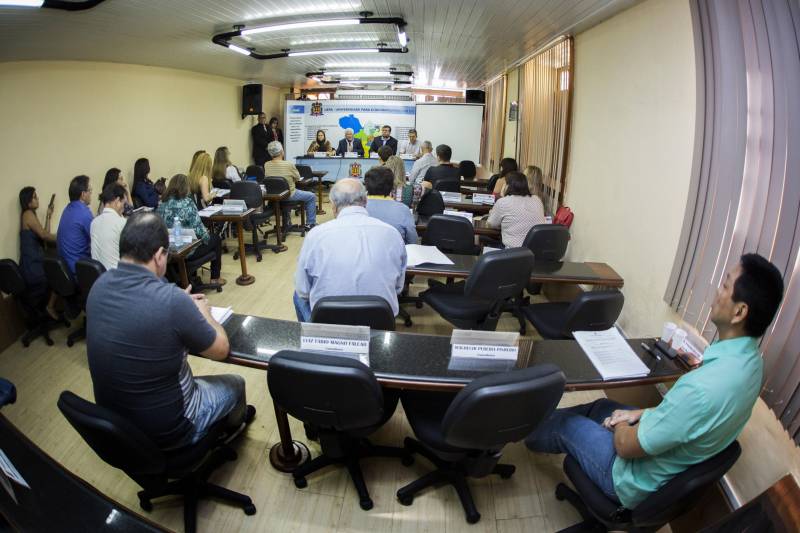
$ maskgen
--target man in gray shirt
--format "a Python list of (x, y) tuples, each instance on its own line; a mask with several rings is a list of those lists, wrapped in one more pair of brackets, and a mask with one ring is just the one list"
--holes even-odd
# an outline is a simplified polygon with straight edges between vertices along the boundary
[(245, 404), (245, 380), (238, 375), (193, 376), (187, 361), (188, 351), (219, 362), (229, 353), (229, 342), (223, 327), (211, 316), (207, 301), (203, 295), (194, 295), (162, 280), (167, 268), (169, 242), (167, 228), (159, 217), (149, 212), (130, 216), (120, 236), (120, 261), (117, 269), (106, 272), (97, 280), (89, 294), (86, 307), (88, 360), (97, 404), (107, 408), (128, 419), (148, 435), (163, 449), (174, 449), (193, 444), (205, 436), (210, 426), (226, 417), (232, 428), (253, 419), (255, 409)]

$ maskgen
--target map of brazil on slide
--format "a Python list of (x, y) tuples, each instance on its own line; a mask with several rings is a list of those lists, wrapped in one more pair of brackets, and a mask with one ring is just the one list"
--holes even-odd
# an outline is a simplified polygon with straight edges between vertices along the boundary
[(360, 141), (366, 153), (370, 143), (379, 130), (377, 126), (369, 124), (367, 124), (366, 130), (362, 125), (360, 120), (352, 114), (339, 118), (338, 122), (340, 127), (343, 129), (350, 128), (354, 130), (354, 137)]

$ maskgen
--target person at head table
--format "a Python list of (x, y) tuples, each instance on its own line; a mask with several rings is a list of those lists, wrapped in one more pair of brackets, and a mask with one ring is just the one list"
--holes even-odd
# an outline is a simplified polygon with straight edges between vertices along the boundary
[(189, 353), (219, 361), (227, 358), (230, 348), (225, 330), (212, 316), (205, 295), (191, 293), (163, 280), (167, 268), (169, 240), (167, 227), (156, 213), (136, 213), (128, 219), (120, 237), (120, 261), (117, 268), (107, 272), (96, 281), (89, 294), (86, 306), (88, 362), (96, 403), (127, 419), (151, 438), (164, 450), (175, 449), (196, 443), (206, 435), (210, 427), (222, 420), (231, 432), (253, 418), (256, 409), (246, 405), (244, 378), (234, 374), (194, 377), (187, 359)]
[(399, 312), (397, 295), (403, 290), (407, 257), (403, 240), (395, 227), (370, 216), (367, 210), (367, 191), (358, 179), (347, 178), (337, 181), (330, 191), (330, 200), (333, 206), (334, 219), (318, 226), (308, 233), (301, 249), (295, 272), (295, 292), (293, 298), (298, 321), (309, 322), (312, 310), (318, 300), (326, 296), (349, 296), (372, 295), (382, 297), (390, 306), (395, 316)]
[(412, 128), (408, 132), (408, 139), (400, 142), (397, 154), (400, 155), (412, 155), (416, 158), (421, 157), (421, 142), (418, 141), (417, 130)]
[(366, 172), (364, 181), (368, 193), (368, 197), (366, 209), (370, 216), (393, 226), (400, 234), (406, 244), (417, 244), (418, 238), (412, 213), (406, 205), (395, 200), (393, 196), (395, 180), (394, 174), (388, 166), (375, 166)]
[(763, 366), (758, 340), (767, 330), (779, 308), (783, 293), (783, 281), (779, 269), (758, 254), (745, 254), (727, 273), (718, 289), (710, 311), (710, 318), (717, 329), (718, 339), (705, 349), (701, 366), (681, 376), (656, 407), (641, 410), (625, 406), (604, 398), (592, 403), (556, 410), (525, 440), (529, 449), (542, 453), (567, 453), (579, 463), (583, 471), (608, 498), (628, 509), (634, 509), (646, 498), (683, 471), (720, 453), (738, 437), (748, 420), (762, 387)]
[(398, 143), (397, 139), (391, 136), (391, 126), (385, 124), (381, 129), (381, 136), (374, 138), (370, 146), (370, 154), (377, 153), (380, 148), (387, 145), (391, 147), (394, 154), (396, 154), (398, 149)]
[(335, 152), (326, 137), (324, 130), (319, 129), (316, 133), (316, 138), (309, 146), (307, 150), (307, 155), (312, 156), (316, 153), (324, 153), (328, 155), (334, 155)]
[(345, 134), (345, 138), (340, 140), (335, 154), (342, 157), (348, 153), (356, 153), (358, 157), (364, 157), (364, 149), (360, 140), (354, 138), (354, 131), (351, 127), (344, 130)]

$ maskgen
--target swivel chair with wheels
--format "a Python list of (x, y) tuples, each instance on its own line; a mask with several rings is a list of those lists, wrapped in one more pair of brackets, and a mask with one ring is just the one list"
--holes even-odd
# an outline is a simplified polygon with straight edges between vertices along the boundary
[(389, 303), (381, 297), (377, 296), (367, 295), (363, 296), (330, 296), (319, 299), (313, 309), (310, 322), (319, 323), (365, 326), (378, 330), (391, 331), (395, 330), (395, 320)]
[(563, 395), (565, 376), (556, 365), (545, 364), (524, 369), (484, 376), (474, 380), (454, 396), (448, 393), (411, 391), (403, 394), (403, 406), (417, 440), (406, 438), (405, 445), (407, 451), (422, 454), (437, 468), (397, 491), (397, 498), (402, 505), (411, 505), (416, 495), (426, 487), (446, 482), (455, 488), (465, 512), (467, 522), (476, 523), (480, 518), (467, 483), (467, 477), (481, 478), (494, 473), (505, 479), (510, 478), (516, 469), (513, 465), (498, 464), (505, 444), (525, 439), (555, 408)]
[[(69, 272), (65, 261), (60, 257), (45, 257), (43, 261), (43, 266), (48, 285), (62, 300), (65, 308), (64, 313), (66, 319), (71, 320), (78, 318), (83, 310), (79, 288)], [(85, 337), (85, 320), (83, 326), (69, 334), (67, 340), (67, 345), (70, 347), (74, 345), (75, 341)]]
[(720, 480), (735, 463), (740, 455), (741, 448), (737, 441), (733, 441), (729, 446), (716, 455), (698, 464), (692, 466), (672, 479), (632, 509), (627, 509), (607, 497), (583, 471), (575, 459), (568, 455), (564, 459), (564, 471), (577, 490), (572, 489), (560, 482), (556, 488), (556, 498), (561, 501), (566, 500), (579, 511), (584, 521), (561, 531), (560, 533), (576, 533), (590, 531), (604, 532), (610, 530), (639, 532), (656, 531), (688, 510), (698, 502), (703, 491)]
[(522, 312), (525, 316), (534, 326), (542, 337), (546, 339), (573, 339), (572, 331), (597, 331), (609, 329), (613, 326), (620, 314), (624, 303), (624, 296), (618, 289), (609, 289), (584, 292), (571, 302), (551, 302), (532, 305), (522, 308)]
[[(102, 263), (96, 260), (89, 258), (84, 258), (77, 261), (75, 265), (75, 271), (77, 283), (79, 291), (79, 299), (81, 310), (85, 312), (86, 308), (86, 303), (91, 289), (93, 285), (97, 280), (106, 270)], [(77, 337), (72, 337), (80, 332), (80, 337), (85, 337), (86, 331), (86, 317), (84, 317), (83, 327), (79, 330), (70, 335), (69, 339), (77, 340)]]
[(467, 220), (459, 216), (439, 214), (430, 216), (421, 240), (423, 245), (435, 246), (444, 253), (467, 255), (480, 255), (480, 247), (476, 245), (473, 225)]
[(33, 340), (41, 336), (49, 346), (53, 346), (54, 342), (49, 335), (50, 330), (63, 322), (53, 320), (45, 310), (47, 292), (35, 293), (28, 287), (17, 263), (11, 259), (1, 259), (0, 264), (0, 291), (13, 297), (22, 312), (26, 329), (21, 339), (23, 346), (27, 348)]
[[(283, 216), (283, 226), (282, 230), (285, 235), (291, 232), (300, 233), (301, 236), (305, 236), (306, 227), (305, 208), (303, 202), (285, 200), (280, 202)], [(264, 180), (265, 190), (270, 194), (280, 194), (291, 189), (286, 178), (278, 176), (267, 176)], [(299, 209), (301, 223), (298, 227), (291, 224), (291, 218), (290, 214), (292, 209)]]
[[(276, 253), (279, 251), (277, 245), (267, 245), (265, 237), (263, 240), (259, 235), (259, 227), (266, 223), (274, 214), (271, 208), (266, 208), (264, 205), (263, 193), (259, 184), (251, 181), (240, 181), (232, 185), (230, 195), (231, 199), (235, 199), (244, 200), (248, 209), (253, 208), (257, 210), (251, 214), (244, 223), (244, 229), (252, 233), (252, 243), (246, 244), (245, 249), (246, 253), (251, 252), (255, 254), (258, 262), (262, 260), (261, 249), (270, 249)], [(239, 259), (239, 252), (234, 252), (234, 260)]]
[(87, 401), (68, 391), (63, 391), (59, 397), (58, 408), (69, 422), (101, 459), (124, 472), (144, 489), (138, 493), (141, 508), (146, 511), (152, 511), (152, 499), (168, 495), (182, 495), (184, 499), (184, 524), (186, 533), (193, 533), (196, 529), (197, 504), (200, 499), (211, 497), (228, 501), (242, 508), (247, 515), (255, 515), (256, 509), (249, 497), (208, 482), (208, 477), (225, 462), (235, 460), (238, 454), (225, 443), (246, 420), (244, 411), (233, 413), (210, 428), (206, 436), (193, 445), (170, 451), (161, 451), (155, 442), (128, 420), (107, 409)]

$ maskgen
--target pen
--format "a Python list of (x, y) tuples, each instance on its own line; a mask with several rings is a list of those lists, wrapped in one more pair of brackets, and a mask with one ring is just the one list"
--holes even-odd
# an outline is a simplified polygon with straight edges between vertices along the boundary
[(641, 346), (644, 349), (659, 362), (661, 361), (661, 357), (652, 350), (650, 346), (643, 342), (642, 341)]

